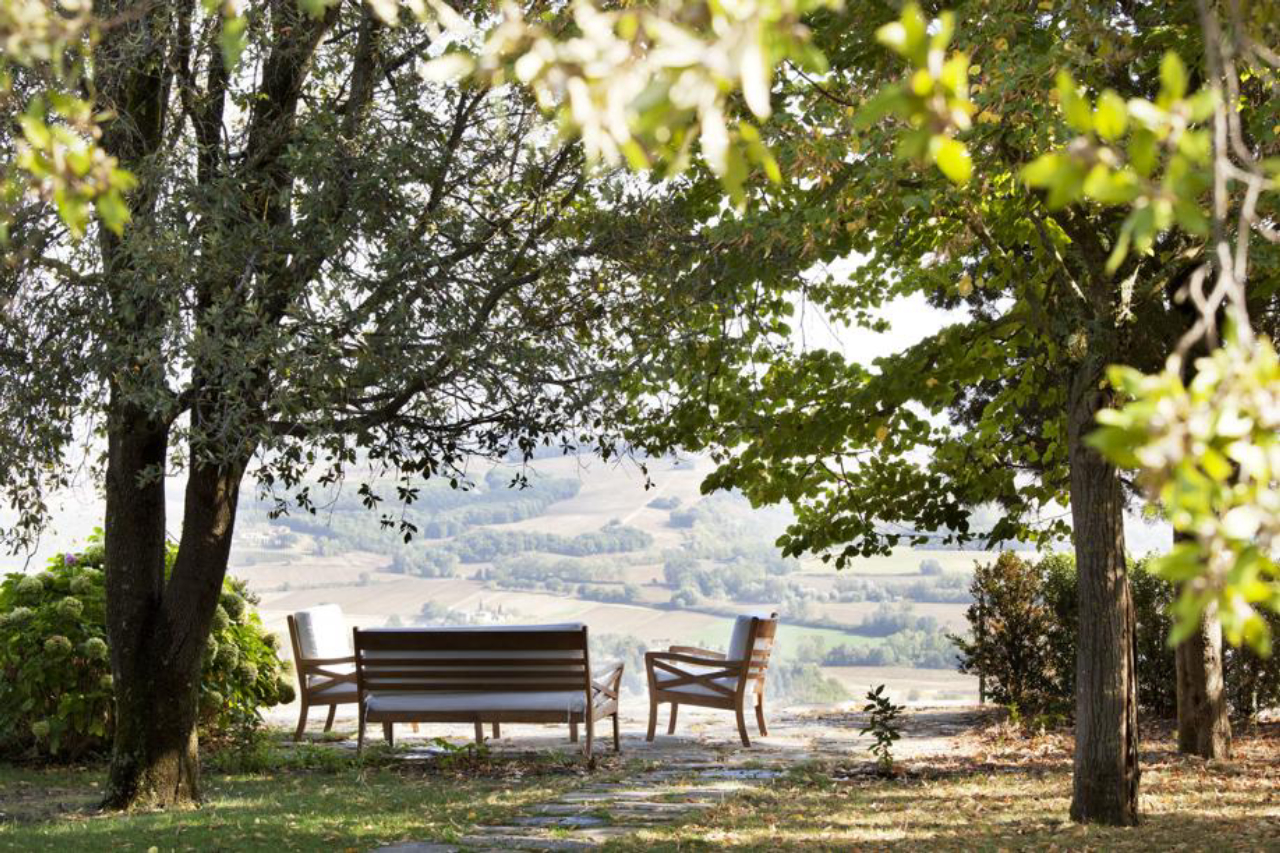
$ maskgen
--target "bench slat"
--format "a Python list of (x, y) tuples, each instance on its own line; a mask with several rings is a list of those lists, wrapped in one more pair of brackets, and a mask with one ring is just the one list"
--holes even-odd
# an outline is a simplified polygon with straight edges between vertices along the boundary
[(361, 649), (370, 651), (387, 650), (400, 652), (411, 651), (551, 651), (586, 650), (585, 632), (581, 630), (515, 631), (450, 631), (446, 630), (400, 631), (358, 631)]

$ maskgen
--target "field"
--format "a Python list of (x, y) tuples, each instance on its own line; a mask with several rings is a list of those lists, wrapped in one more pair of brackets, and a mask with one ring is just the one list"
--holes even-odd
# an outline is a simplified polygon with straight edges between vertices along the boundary
[[(549, 557), (573, 565), (589, 559), (607, 567), (615, 579), (595, 589), (618, 592), (627, 584), (627, 602), (580, 599), (574, 585), (562, 590), (499, 588), (482, 576), (495, 564), (471, 561), (457, 566), (450, 577), (418, 577), (394, 571), (392, 552), (342, 546), (339, 509), (322, 510), (314, 519), (320, 524), (303, 533), (294, 525), (289, 531), (260, 512), (246, 511), (239, 527), (230, 570), (261, 597), (260, 613), (269, 628), (284, 633), (287, 613), (322, 603), (340, 604), (350, 623), (360, 625), (413, 624), (426, 607), (438, 614), (443, 607), (472, 619), (526, 623), (583, 622), (597, 635), (631, 636), (654, 648), (675, 643), (724, 648), (731, 633), (733, 612), (778, 609), (778, 601), (708, 597), (694, 607), (673, 607), (663, 562), (686, 546), (694, 530), (674, 523), (675, 512), (714, 505), (716, 526), (699, 531), (705, 547), (738, 540), (764, 550), (786, 527), (789, 515), (781, 509), (754, 510), (742, 500), (702, 498), (699, 485), (709, 469), (705, 460), (659, 461), (648, 464), (654, 487), (646, 491), (639, 465), (566, 457), (537, 460), (532, 469), (533, 480), (576, 480), (576, 494), (552, 501), (532, 517), (501, 523), (471, 525), (470, 530), (573, 536), (594, 534), (613, 523), (643, 531), (651, 540), (646, 549), (587, 558)], [(784, 616), (777, 653), (783, 661), (792, 658), (801, 646), (868, 648), (885, 640), (848, 631), (887, 606), (877, 601), (839, 601), (835, 565), (807, 558), (784, 580), (812, 597), (802, 621)], [(899, 667), (829, 667), (826, 671), (859, 698), (869, 682), (885, 683), (901, 701), (924, 702), (976, 697), (976, 680), (950, 671)], [(921, 562), (933, 559), (947, 572), (967, 572), (983, 552), (899, 550), (889, 555), (857, 560), (839, 574), (867, 579), (893, 594), (922, 579)], [(909, 605), (913, 616), (933, 618), (941, 630), (964, 630), (964, 604), (922, 602)], [(509, 466), (487, 478), (481, 475), (476, 501), (518, 500), (520, 491), (504, 494), (505, 484), (517, 469)], [(449, 538), (422, 540), (427, 551), (448, 550)], [(332, 524), (335, 539), (320, 541)]]

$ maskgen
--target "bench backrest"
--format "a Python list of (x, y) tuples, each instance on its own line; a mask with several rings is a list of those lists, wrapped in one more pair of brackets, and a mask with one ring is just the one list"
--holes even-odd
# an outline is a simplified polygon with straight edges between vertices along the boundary
[(422, 629), (355, 629), (353, 635), (358, 682), (361, 693), (412, 692), (460, 692), (583, 691), (590, 696), (590, 678), (587, 629), (582, 625), (568, 625)]

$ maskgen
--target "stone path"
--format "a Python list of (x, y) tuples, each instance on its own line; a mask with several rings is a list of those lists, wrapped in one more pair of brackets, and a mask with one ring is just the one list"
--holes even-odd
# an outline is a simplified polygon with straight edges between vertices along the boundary
[[(770, 721), (770, 736), (756, 739), (751, 750), (739, 746), (732, 724), (724, 716), (682, 707), (681, 734), (659, 737), (649, 744), (637, 732), (644, 721), (626, 718), (623, 755), (644, 760), (649, 768), (622, 782), (592, 782), (552, 800), (527, 808), (522, 816), (502, 825), (476, 827), (455, 844), (404, 843), (382, 848), (378, 853), (440, 853), (464, 850), (588, 850), (646, 828), (686, 819), (748, 789), (784, 775), (803, 763), (816, 760), (865, 761), (870, 740), (857, 733), (866, 718), (852, 710), (786, 711)], [(972, 708), (911, 710), (903, 718), (903, 738), (894, 747), (899, 759), (955, 754), (959, 736), (974, 726), (979, 714)], [(492, 743), (496, 752), (535, 749), (542, 737), (523, 737), (513, 725), (514, 735)]]

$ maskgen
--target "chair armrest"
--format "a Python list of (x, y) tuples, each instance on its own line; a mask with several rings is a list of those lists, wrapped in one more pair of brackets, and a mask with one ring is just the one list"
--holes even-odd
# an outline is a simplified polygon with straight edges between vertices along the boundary
[(323, 666), (342, 664), (354, 664), (356, 661), (355, 655), (332, 658), (316, 658), (312, 659), (304, 658), (300, 661), (304, 667)]
[(687, 646), (671, 646), (668, 651), (669, 653), (684, 654), (709, 658), (713, 658), (717, 660), (725, 660), (725, 654), (723, 653), (697, 647)]
[(725, 670), (734, 675), (745, 667), (745, 662), (725, 660), (722, 656), (718, 658), (698, 656), (680, 653), (666, 652), (647, 652), (645, 655), (646, 667), (651, 669), (654, 662), (675, 663), (682, 663), (713, 668), (720, 670)]

